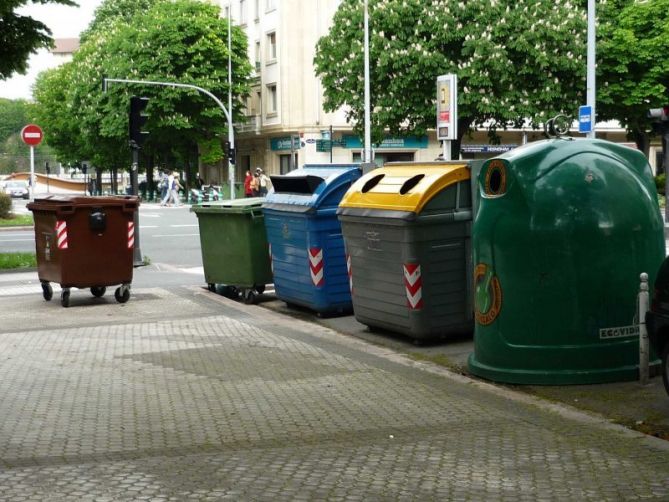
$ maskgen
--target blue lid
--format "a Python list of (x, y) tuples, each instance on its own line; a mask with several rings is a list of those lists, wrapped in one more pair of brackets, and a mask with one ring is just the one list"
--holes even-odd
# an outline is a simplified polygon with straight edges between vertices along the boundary
[(284, 175), (278, 175), (270, 176), (272, 188), (265, 198), (264, 208), (274, 208), (282, 205), (285, 209), (292, 210), (284, 206), (292, 206), (294, 211), (303, 211), (327, 207), (336, 207), (346, 191), (354, 181), (361, 177), (362, 172), (359, 164), (306, 164), (301, 168)]

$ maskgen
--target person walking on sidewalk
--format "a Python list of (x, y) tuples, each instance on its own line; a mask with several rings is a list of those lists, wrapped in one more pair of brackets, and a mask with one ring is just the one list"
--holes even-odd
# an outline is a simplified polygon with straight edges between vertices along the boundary
[(260, 197), (265, 197), (268, 192), (269, 178), (265, 175), (262, 169), (258, 168), (257, 169), (258, 176), (259, 194)]
[(171, 187), (172, 187), (171, 192), (171, 197), (175, 207), (181, 206), (179, 191), (182, 187), (179, 181), (179, 173), (175, 171), (173, 174), (173, 181)]
[(164, 176), (164, 178), (161, 184), (161, 193), (162, 195), (161, 206), (167, 206), (172, 198), (172, 192), (171, 188), (173, 184), (174, 178), (173, 174), (169, 174), (168, 176)]
[(259, 195), (259, 182), (257, 169), (256, 171), (252, 177), (250, 184), (252, 195), (252, 197), (258, 197)]
[(253, 175), (252, 175), (250, 170), (246, 170), (246, 175), (244, 181), (244, 185), (245, 197), (250, 198), (248, 197), (253, 197), (253, 191), (251, 186), (253, 179)]

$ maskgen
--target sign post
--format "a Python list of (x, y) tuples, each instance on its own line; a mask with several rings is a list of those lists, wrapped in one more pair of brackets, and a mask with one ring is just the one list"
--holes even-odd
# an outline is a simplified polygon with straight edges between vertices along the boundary
[(43, 132), (41, 128), (34, 124), (28, 124), (21, 130), (21, 137), (24, 143), (30, 147), (30, 167), (29, 190), (29, 199), (34, 201), (34, 188), (35, 184), (34, 167), (34, 147), (40, 144), (43, 139)]
[(443, 154), (444, 160), (451, 160), (452, 155), (451, 150), (451, 141), (457, 140), (457, 121), (458, 117), (457, 102), (457, 75), (452, 74), (438, 76), (437, 81), (437, 139), (442, 141), (443, 147)]

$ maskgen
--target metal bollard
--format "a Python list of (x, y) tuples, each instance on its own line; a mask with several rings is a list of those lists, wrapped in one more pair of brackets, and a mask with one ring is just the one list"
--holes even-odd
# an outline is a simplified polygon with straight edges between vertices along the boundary
[(649, 309), (649, 297), (648, 274), (642, 273), (640, 276), (640, 288), (638, 296), (639, 335), (639, 380), (642, 385), (647, 385), (649, 381), (649, 339), (645, 319), (646, 313)]

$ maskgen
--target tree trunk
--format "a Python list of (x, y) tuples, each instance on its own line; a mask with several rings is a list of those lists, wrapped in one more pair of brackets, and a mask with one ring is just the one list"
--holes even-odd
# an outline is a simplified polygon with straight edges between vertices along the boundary
[(630, 135), (635, 142), (639, 150), (648, 158), (650, 145), (650, 141), (649, 134), (642, 130), (636, 128), (631, 131)]

